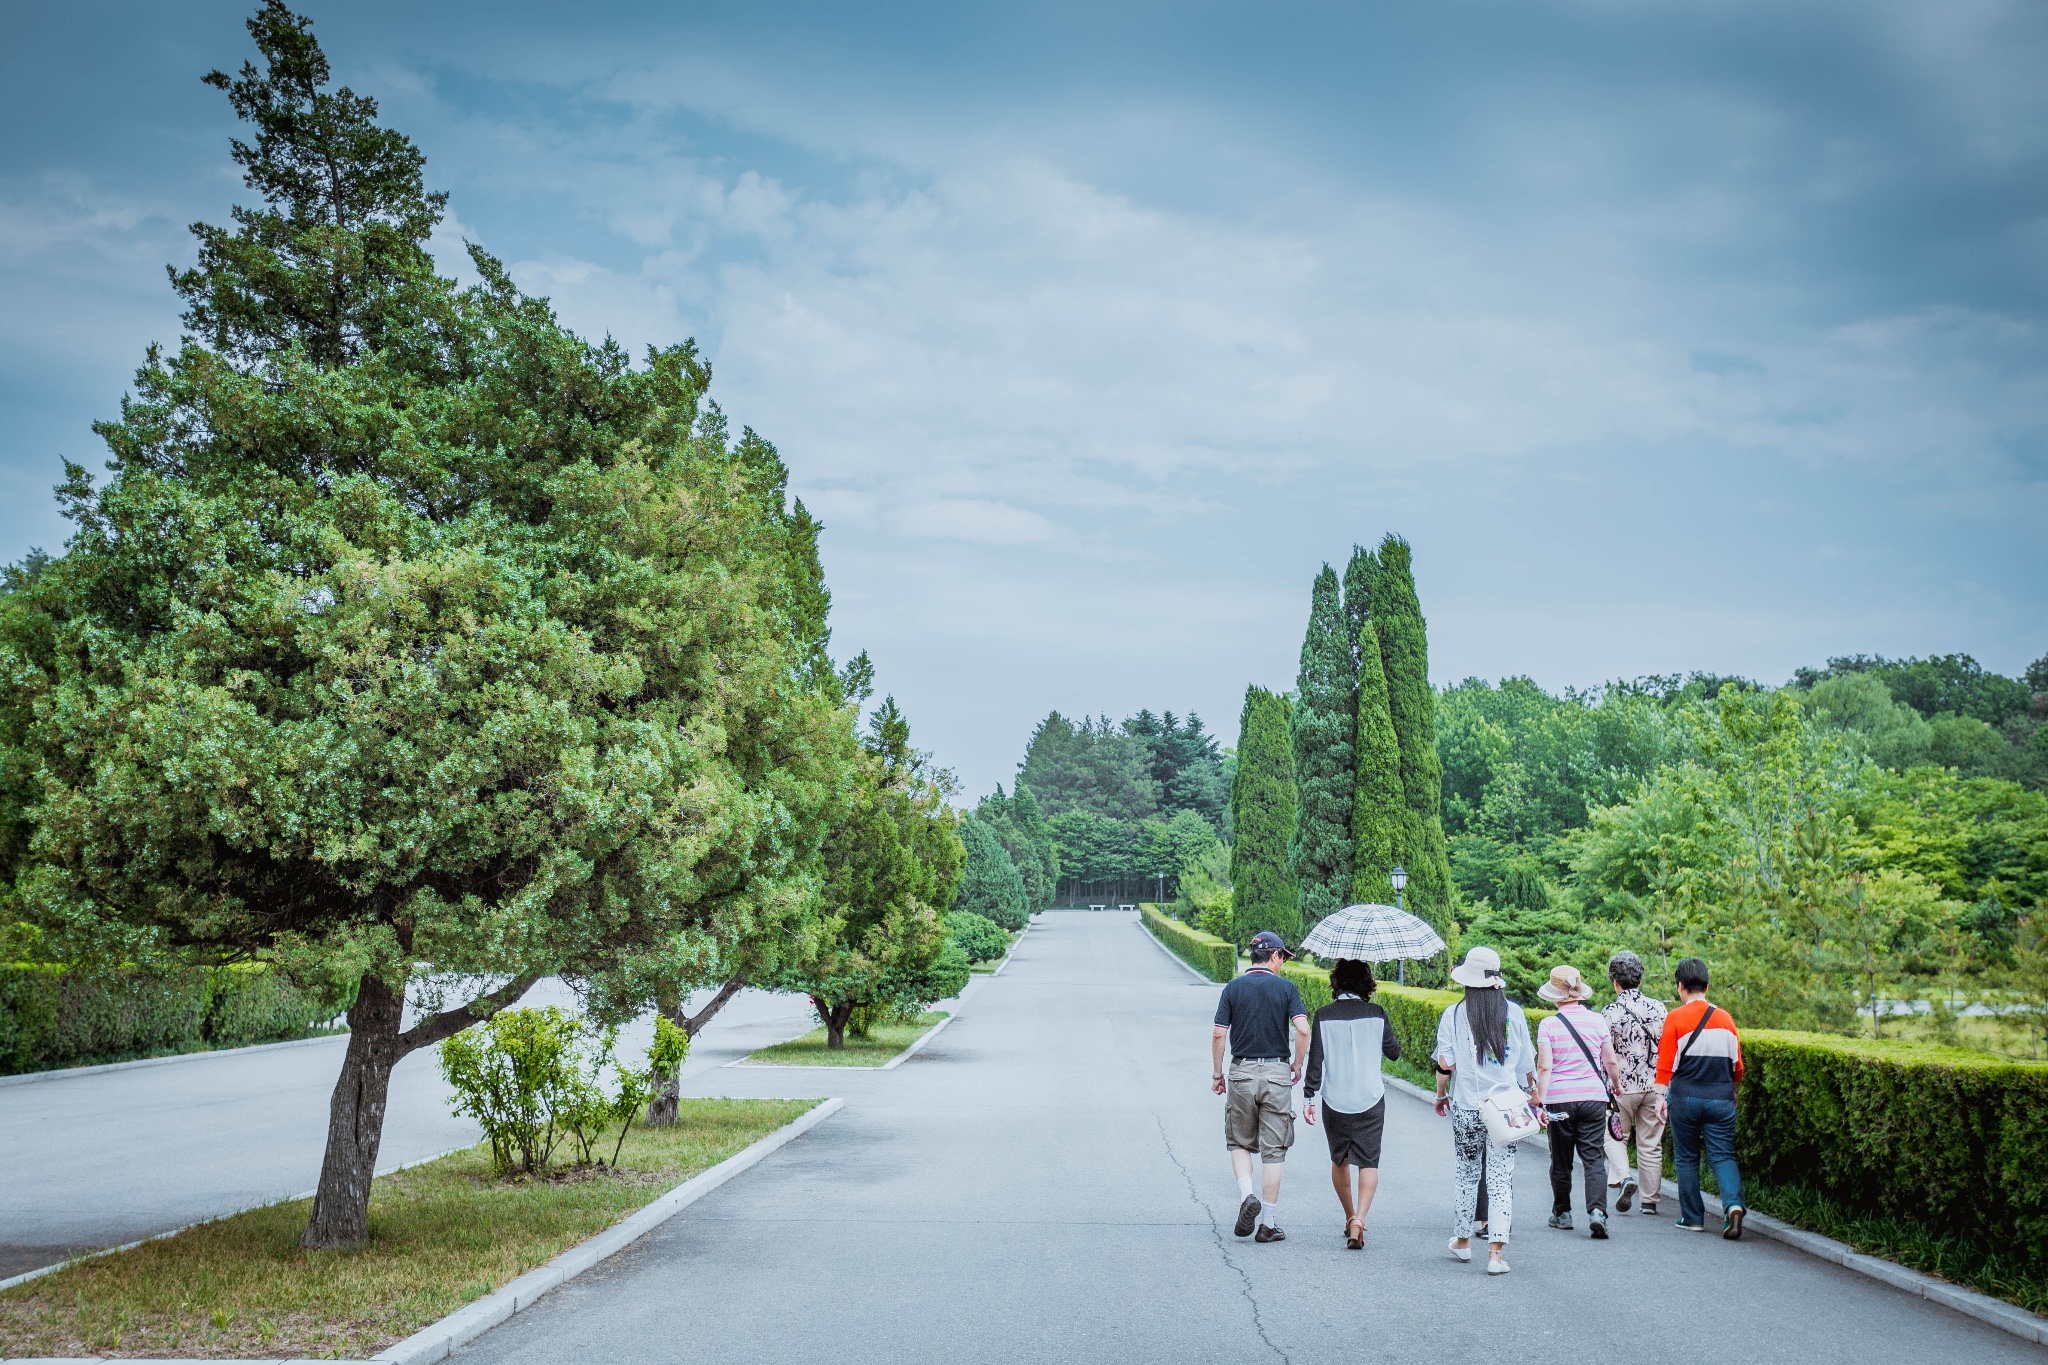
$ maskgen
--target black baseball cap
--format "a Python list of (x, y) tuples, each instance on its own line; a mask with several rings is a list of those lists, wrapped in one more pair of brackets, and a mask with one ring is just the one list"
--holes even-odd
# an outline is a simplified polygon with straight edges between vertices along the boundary
[(1250, 947), (1256, 949), (1272, 949), (1292, 957), (1291, 952), (1281, 937), (1272, 931), (1260, 931), (1250, 939)]

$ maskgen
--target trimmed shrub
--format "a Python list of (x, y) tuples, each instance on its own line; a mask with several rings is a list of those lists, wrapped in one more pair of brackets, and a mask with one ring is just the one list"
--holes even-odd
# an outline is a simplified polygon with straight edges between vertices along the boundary
[(949, 937), (966, 955), (971, 964), (999, 960), (1008, 950), (1012, 939), (1002, 928), (986, 917), (972, 912), (963, 911), (950, 914), (947, 918)]
[(1165, 916), (1154, 903), (1141, 903), (1140, 910), (1143, 922), (1157, 940), (1192, 967), (1218, 982), (1227, 982), (1236, 973), (1236, 948), (1227, 940), (1198, 930)]
[(2037, 1276), (2048, 1273), (2048, 1127), (2048, 1064), (2013, 1062), (1927, 1045), (1759, 1030), (1743, 1033), (1745, 1072), (1737, 1136), (1738, 1158), (1746, 1178), (1763, 1187), (1811, 1190), (1846, 1211), (1908, 1222), (1977, 1247), (2002, 1251)]
[(0, 968), (0, 1075), (295, 1038), (338, 1013), (341, 1006), (313, 999), (282, 976), (258, 964), (224, 968), (191, 968), (166, 972), (77, 972), (58, 966), (15, 964)]

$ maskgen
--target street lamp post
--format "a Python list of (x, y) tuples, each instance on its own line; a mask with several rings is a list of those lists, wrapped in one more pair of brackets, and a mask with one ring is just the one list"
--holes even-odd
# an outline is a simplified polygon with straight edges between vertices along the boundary
[(1165, 914), (1163, 894), (1163, 871), (1155, 873), (1158, 883), (1158, 888), (1156, 904), (1161, 914)]
[[(1401, 866), (1397, 865), (1390, 870), (1390, 881), (1397, 894), (1397, 910), (1404, 910), (1404, 890), (1407, 878), (1405, 870)], [(1405, 959), (1401, 959), (1398, 964), (1398, 983), (1405, 986)]]

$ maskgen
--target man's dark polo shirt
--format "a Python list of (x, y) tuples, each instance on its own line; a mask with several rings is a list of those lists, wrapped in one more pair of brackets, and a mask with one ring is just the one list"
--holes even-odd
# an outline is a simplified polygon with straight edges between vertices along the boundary
[(1214, 1022), (1229, 1029), (1232, 1060), (1290, 1060), (1291, 1054), (1290, 1037), (1293, 1017), (1307, 1017), (1305, 1007), (1297, 986), (1265, 967), (1254, 967), (1224, 985)]

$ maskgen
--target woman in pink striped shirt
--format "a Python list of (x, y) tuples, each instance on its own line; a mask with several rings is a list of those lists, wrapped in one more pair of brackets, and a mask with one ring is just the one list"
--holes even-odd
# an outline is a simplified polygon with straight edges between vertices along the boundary
[(1537, 1105), (1548, 1127), (1553, 1208), (1548, 1227), (1571, 1230), (1571, 1167), (1575, 1149), (1584, 1167), (1584, 1199), (1592, 1239), (1607, 1239), (1605, 1136), (1611, 1087), (1619, 1082), (1618, 1065), (1605, 1019), (1582, 1003), (1593, 994), (1576, 967), (1561, 965), (1553, 969), (1549, 981), (1537, 990), (1540, 997), (1559, 1006), (1556, 1013), (1539, 1024), (1537, 1043)]

